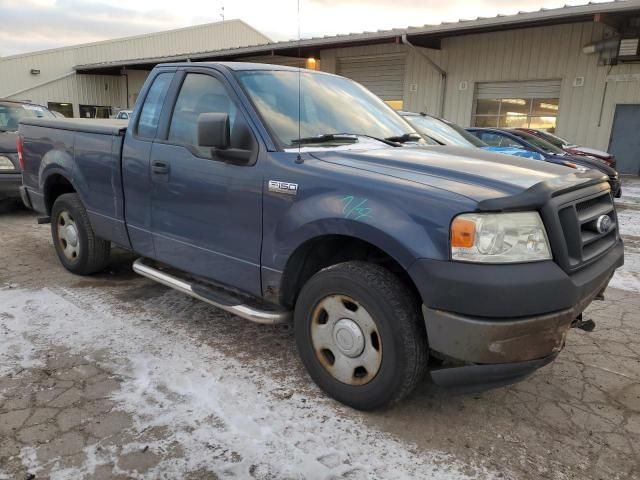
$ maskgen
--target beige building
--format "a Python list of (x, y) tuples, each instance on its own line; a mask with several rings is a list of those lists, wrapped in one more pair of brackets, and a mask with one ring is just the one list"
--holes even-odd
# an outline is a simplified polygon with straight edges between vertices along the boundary
[[(156, 64), (169, 61), (237, 60), (303, 66), (343, 75), (359, 81), (395, 108), (438, 115), (464, 126), (488, 126), (545, 128), (573, 142), (616, 153), (620, 172), (640, 174), (640, 125), (640, 0), (629, 0), (547, 10), (422, 27), (270, 43), (268, 39), (242, 22), (232, 21), (146, 36), (0, 59), (0, 97), (27, 98), (51, 106), (55, 102), (73, 103), (73, 115), (87, 114), (79, 103), (123, 108), (132, 106), (149, 71)], [(39, 74), (29, 73), (33, 69), (41, 70)]]
[(69, 116), (80, 117), (102, 117), (133, 106), (140, 88), (148, 72), (135, 70), (128, 72), (124, 69), (116, 75), (84, 75), (77, 72), (75, 67), (84, 64), (133, 60), (131, 59), (180, 55), (187, 55), (191, 53), (268, 43), (270, 39), (240, 20), (214, 23), (150, 34), (42, 51), (0, 58), (0, 98), (27, 100), (47, 106)]

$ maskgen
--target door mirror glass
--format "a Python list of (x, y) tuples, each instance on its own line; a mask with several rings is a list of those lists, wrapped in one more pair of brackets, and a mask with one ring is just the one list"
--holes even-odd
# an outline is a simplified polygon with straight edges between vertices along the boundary
[(198, 146), (203, 147), (210, 147), (223, 150), (228, 148), (230, 144), (230, 130), (229, 117), (228, 113), (213, 112), (209, 113), (201, 113), (198, 118), (197, 123), (197, 136)]

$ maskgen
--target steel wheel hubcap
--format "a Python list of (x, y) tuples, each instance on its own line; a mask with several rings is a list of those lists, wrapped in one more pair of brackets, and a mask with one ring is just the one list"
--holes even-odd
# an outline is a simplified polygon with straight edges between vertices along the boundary
[(364, 349), (365, 345), (364, 337), (362, 331), (355, 321), (344, 318), (337, 321), (333, 328), (333, 337), (336, 347), (345, 355), (349, 357), (354, 358), (360, 355)]
[(320, 301), (313, 312), (311, 327), (311, 338), (316, 357), (329, 374), (342, 383), (353, 385), (363, 385), (371, 381), (380, 369), (382, 357), (382, 342), (375, 322), (363, 306), (351, 298), (344, 295), (331, 295)]
[(58, 240), (64, 254), (67, 259), (74, 261), (78, 258), (80, 251), (79, 236), (77, 226), (74, 220), (67, 211), (61, 211), (58, 217), (57, 226)]

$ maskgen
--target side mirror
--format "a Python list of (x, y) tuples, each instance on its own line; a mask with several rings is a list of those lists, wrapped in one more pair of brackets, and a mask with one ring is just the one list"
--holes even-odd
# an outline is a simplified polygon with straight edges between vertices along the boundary
[(197, 135), (198, 145), (202, 147), (210, 147), (222, 150), (229, 148), (230, 144), (230, 130), (229, 117), (227, 113), (219, 113), (203, 113), (199, 115), (197, 123)]

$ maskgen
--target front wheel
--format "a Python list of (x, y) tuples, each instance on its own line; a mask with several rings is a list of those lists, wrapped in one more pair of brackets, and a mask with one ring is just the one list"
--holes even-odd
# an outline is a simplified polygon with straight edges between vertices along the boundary
[(427, 366), (427, 340), (417, 301), (397, 276), (380, 266), (359, 261), (336, 264), (315, 274), (302, 288), (295, 307), (295, 336), (301, 358), (314, 381), (327, 393), (338, 401), (357, 409), (370, 410), (396, 403), (408, 395), (422, 378)]
[(59, 196), (54, 203), (52, 209), (51, 222), (52, 236), (57, 255), (65, 268), (73, 273), (86, 275), (97, 272), (105, 268), (108, 263), (110, 254), (110, 242), (106, 241), (95, 236), (86, 211), (77, 193), (70, 193)]

